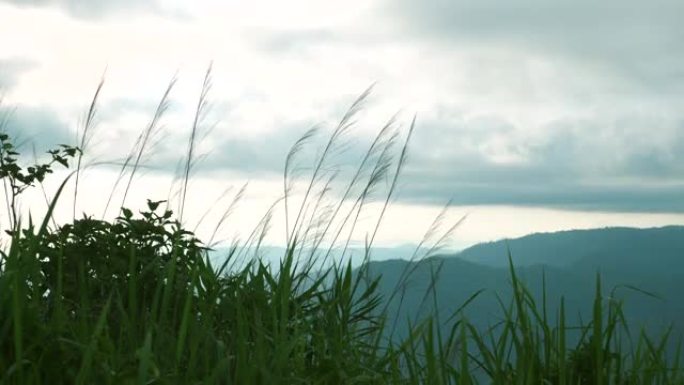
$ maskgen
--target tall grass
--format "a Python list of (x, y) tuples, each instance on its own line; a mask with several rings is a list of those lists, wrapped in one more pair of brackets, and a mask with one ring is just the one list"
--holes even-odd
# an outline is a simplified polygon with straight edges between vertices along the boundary
[[(16, 201), (24, 190), (40, 182), (57, 165), (76, 160), (75, 185), (81, 169), (81, 149), (64, 145), (44, 167), (20, 167), (10, 136), (2, 135), (0, 174), (7, 186), (10, 243), (0, 254), (0, 384), (468, 384), (684, 384), (680, 357), (666, 357), (664, 349), (668, 336), (654, 341), (641, 332), (630, 346), (623, 345), (624, 336), (630, 337), (619, 301), (606, 299), (598, 276), (591, 320), (585, 325), (569, 325), (562, 300), (554, 317), (549, 316), (545, 297), (540, 307), (518, 276), (511, 262), (510, 275), (514, 295), (510, 303), (501, 302), (502, 322), (482, 331), (467, 321), (467, 306), (477, 306), (477, 292), (449, 317), (448, 324), (441, 324), (434, 282), (440, 278), (439, 265), (433, 266), (430, 285), (423, 301), (432, 301), (435, 314), (409, 321), (409, 335), (398, 340), (391, 335), (400, 320), (387, 313), (386, 303), (403, 294), (401, 285), (384, 298), (377, 288), (381, 279), (368, 268), (376, 232), (391, 201), (407, 157), (414, 119), (402, 144), (395, 153), (400, 135), (394, 119), (380, 130), (347, 184), (338, 184), (330, 156), (348, 130), (370, 89), (354, 102), (324, 146), (313, 167), (297, 212), (290, 212), (296, 179), (292, 172), (299, 152), (316, 132), (307, 132), (295, 145), (285, 161), (283, 200), (285, 211), (287, 249), (275, 269), (256, 257), (271, 218), (272, 206), (242, 244), (234, 244), (219, 267), (213, 264), (206, 247), (182, 222), (191, 171), (196, 161), (195, 146), (211, 80), (207, 71), (181, 172), (177, 220), (168, 202), (147, 200), (147, 208), (137, 215), (122, 205), (118, 218), (108, 221), (87, 216), (56, 227), (48, 223), (70, 178), (63, 181), (40, 224), (17, 217)], [(341, 242), (344, 257), (360, 214), (386, 179), (390, 181), (382, 201), (382, 210), (367, 241), (366, 264), (355, 270), (349, 262), (331, 260), (333, 246)], [(173, 86), (171, 82), (153, 116), (124, 162), (113, 189), (128, 175), (124, 198), (157, 130)], [(424, 240), (434, 239), (426, 256), (418, 256), (418, 248), (401, 280), (407, 280), (418, 263), (433, 263), (427, 258), (459, 224), (435, 235), (444, 216), (439, 216)], [(89, 111), (80, 142), (82, 148), (90, 139), (100, 85)], [(234, 204), (229, 205), (220, 220), (225, 222)], [(580, 336), (571, 346), (569, 332)], [(330, 190), (340, 187), (338, 198)]]

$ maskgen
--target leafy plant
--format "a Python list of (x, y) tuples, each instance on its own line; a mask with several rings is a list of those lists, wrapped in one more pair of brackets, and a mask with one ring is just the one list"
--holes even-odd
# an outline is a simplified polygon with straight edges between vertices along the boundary
[(51, 156), (51, 160), (46, 163), (40, 163), (24, 167), (19, 164), (19, 153), (10, 138), (8, 134), (0, 132), (0, 177), (3, 181), (5, 189), (6, 205), (10, 218), (10, 227), (13, 231), (18, 222), (17, 201), (18, 196), (37, 182), (42, 183), (47, 174), (53, 173), (53, 165), (57, 163), (67, 168), (69, 167), (69, 159), (77, 157), (82, 152), (79, 148), (63, 144), (59, 145), (57, 149), (47, 151)]

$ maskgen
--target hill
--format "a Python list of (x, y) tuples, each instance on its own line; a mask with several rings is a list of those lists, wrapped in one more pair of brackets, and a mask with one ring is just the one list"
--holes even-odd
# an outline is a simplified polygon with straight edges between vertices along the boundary
[(500, 301), (506, 305), (512, 296), (508, 256), (509, 249), (518, 275), (535, 296), (540, 307), (544, 290), (552, 319), (562, 296), (566, 303), (568, 318), (580, 323), (589, 316), (595, 289), (596, 274), (600, 271), (605, 298), (616, 300), (624, 300), (625, 317), (636, 332), (642, 325), (651, 333), (660, 333), (671, 323), (674, 327), (674, 334), (678, 338), (684, 330), (684, 302), (679, 298), (684, 291), (684, 227), (671, 226), (651, 229), (611, 228), (528, 235), (521, 238), (476, 245), (457, 254), (436, 256), (417, 262), (398, 260), (371, 262), (368, 267), (372, 275), (383, 275), (379, 288), (386, 299), (392, 298), (388, 306), (389, 318), (396, 319), (398, 335), (402, 335), (404, 319), (416, 320), (437, 308), (443, 322), (476, 292), (484, 290), (463, 312), (470, 321), (482, 328), (493, 326), (503, 316)]

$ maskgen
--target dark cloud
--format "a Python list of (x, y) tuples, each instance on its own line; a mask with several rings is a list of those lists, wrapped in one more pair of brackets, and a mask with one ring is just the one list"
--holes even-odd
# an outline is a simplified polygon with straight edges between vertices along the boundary
[(270, 175), (282, 173), (289, 146), (297, 140), (296, 131), (283, 129), (269, 135), (269, 139), (259, 138), (236, 138), (226, 139), (216, 144), (206, 160), (202, 165), (202, 169), (207, 170), (226, 168), (256, 176)]
[(610, 71), (645, 87), (656, 87), (661, 90), (675, 87), (681, 91), (684, 74), (684, 26), (681, 22), (681, 16), (684, 12), (684, 2), (677, 0), (659, 0), (651, 2), (610, 0), (598, 2), (587, 0), (564, 0), (551, 2), (540, 0), (515, 0), (509, 1), (487, 0), (429, 0), (418, 2), (407, 0), (387, 1), (383, 12), (396, 16), (402, 25), (411, 36), (417, 35), (447, 43), (457, 50), (465, 44), (479, 46), (498, 46), (508, 49), (514, 47), (535, 54), (541, 53), (553, 57), (568, 57), (594, 65), (597, 70), (607, 65)]
[[(282, 175), (288, 153), (292, 147), (313, 125), (305, 122), (288, 124), (262, 136), (238, 137), (217, 140), (212, 143), (212, 150), (202, 165), (202, 170), (228, 169), (245, 173), (255, 176), (265, 176)], [(293, 165), (297, 172), (312, 168), (327, 140), (329, 132), (324, 129), (319, 129), (315, 134), (309, 138), (297, 153)], [(351, 167), (359, 157), (362, 146), (352, 136), (343, 137), (330, 153), (328, 165), (334, 167)]]
[[(443, 204), (450, 200), (460, 205), (516, 205), (584, 210), (642, 212), (684, 212), (684, 119), (655, 121), (634, 116), (629, 124), (619, 120), (603, 124), (581, 120), (564, 120), (547, 123), (536, 138), (519, 136), (522, 130), (505, 120), (492, 117), (446, 122), (438, 120), (419, 121), (411, 143), (409, 157), (400, 181), (398, 199), (405, 202)], [(303, 122), (288, 125), (262, 136), (234, 137), (211, 141), (212, 152), (198, 166), (200, 172), (229, 171), (243, 173), (252, 178), (282, 177), (287, 152), (309, 125)], [(344, 183), (358, 164), (370, 142), (350, 134), (333, 153), (328, 165), (341, 170), (337, 183)], [(301, 170), (300, 176), (307, 177), (330, 132), (322, 129), (303, 149), (296, 163)], [(158, 160), (160, 165), (173, 165), (179, 156), (178, 148), (186, 148), (175, 143), (167, 143)], [(505, 152), (509, 157), (496, 158)]]
[[(303, 123), (301, 126), (292, 124), (280, 128), (268, 133), (265, 137), (252, 135), (243, 136), (225, 135), (219, 133), (224, 131), (218, 128), (208, 131), (206, 127), (201, 127), (197, 146), (202, 148), (197, 150), (195, 156), (200, 157), (195, 168), (199, 173), (228, 171), (247, 174), (256, 178), (283, 173), (284, 161), (290, 148), (305, 131), (307, 126)], [(154, 155), (147, 165), (152, 168), (169, 172), (174, 172), (178, 162), (183, 160), (187, 147), (188, 133), (169, 130), (163, 139), (159, 141)]]
[(132, 11), (157, 12), (160, 10), (157, 0), (100, 0), (96, 1), (78, 0), (0, 0), (1, 1), (24, 7), (57, 7), (64, 10), (74, 17), (83, 18), (101, 18), (112, 14), (123, 13), (128, 13)]
[(22, 73), (35, 67), (36, 63), (24, 59), (16, 58), (12, 58), (8, 59), (0, 59), (0, 94), (5, 91), (9, 90), (17, 84), (18, 80)]
[[(650, 126), (637, 130), (625, 130), (623, 124), (614, 129), (581, 122), (555, 122), (544, 128), (545, 137), (542, 141), (510, 144), (511, 148), (520, 150), (521, 160), (507, 163), (495, 162), (479, 149), (481, 144), (502, 135), (495, 130), (487, 135), (487, 126), (468, 128), (478, 133), (470, 135), (466, 129), (451, 126), (451, 135), (445, 135), (445, 126), (434, 122), (418, 127), (411, 149), (411, 156), (403, 178), (401, 199), (418, 202), (443, 203), (450, 199), (456, 204), (474, 205), (489, 204), (521, 205), (555, 207), (581, 210), (684, 212), (684, 121), (680, 120), (654, 127)], [(670, 140), (653, 142), (643, 136), (650, 131), (670, 131)]]
[[(684, 119), (655, 122), (644, 117), (641, 122), (636, 116), (630, 124), (617, 120), (613, 125), (567, 120), (552, 122), (543, 127), (542, 134), (534, 140), (516, 135), (522, 131), (504, 119), (488, 118), (447, 122), (436, 120), (419, 121), (410, 146), (409, 158), (401, 178), (397, 199), (404, 202), (442, 204), (450, 200), (459, 205), (515, 205), (585, 210), (636, 212), (684, 212)], [(211, 150), (198, 166), (199, 173), (228, 171), (242, 173), (252, 178), (282, 177), (286, 157), (291, 147), (311, 125), (305, 122), (288, 124), (263, 136), (237, 136), (208, 140)], [(350, 134), (333, 153), (328, 166), (339, 166), (342, 171), (337, 182), (344, 183), (358, 164), (370, 142)], [(185, 145), (179, 137), (165, 139), (150, 166), (173, 172), (172, 166), (183, 156)], [(322, 129), (303, 149), (294, 164), (301, 169), (299, 176), (307, 177), (330, 132)], [(668, 139), (650, 140), (643, 135), (650, 131), (654, 137), (665, 135)], [(496, 159), (503, 151), (511, 156), (502, 160)], [(54, 142), (58, 139), (40, 137), (44, 141)], [(33, 127), (46, 126), (34, 122)], [(494, 142), (498, 147), (487, 149)]]
[[(458, 204), (495, 204), (549, 206), (568, 208), (619, 211), (684, 211), (684, 119), (680, 111), (684, 96), (684, 25), (680, 20), (684, 10), (684, 3), (677, 0), (658, 0), (653, 2), (568, 0), (550, 2), (541, 0), (428, 0), (419, 2), (400, 0), (386, 2), (380, 12), (393, 18), (405, 38), (421, 44), (427, 41), (447, 50), (486, 52), (486, 61), (471, 76), (474, 85), (519, 91), (519, 98), (544, 108), (546, 101), (534, 99), (533, 91), (515, 86), (527, 76), (530, 84), (546, 88), (580, 103), (586, 110), (604, 111), (582, 120), (567, 118), (570, 107), (556, 120), (536, 128), (541, 134), (531, 136), (529, 127), (516, 127), (503, 116), (478, 121), (444, 118), (420, 122), (412, 145), (411, 160), (404, 175), (401, 200), (441, 203), (451, 198)], [(567, 78), (547, 83), (542, 74), (527, 71), (512, 59), (510, 52), (552, 63), (555, 69), (567, 72)]]
[(3, 124), (0, 130), (9, 134), (13, 139), (15, 144), (20, 146), (20, 152), (24, 155), (32, 156), (33, 147), (38, 155), (50, 149), (56, 148), (60, 144), (68, 144), (73, 145), (75, 142), (75, 137), (67, 124), (60, 120), (58, 116), (49, 109), (41, 107), (15, 106), (14, 107), (0, 106), (0, 120)]

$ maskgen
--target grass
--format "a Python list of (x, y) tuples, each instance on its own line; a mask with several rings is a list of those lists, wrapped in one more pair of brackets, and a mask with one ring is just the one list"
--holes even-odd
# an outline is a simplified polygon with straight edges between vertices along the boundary
[[(369, 201), (376, 198), (384, 180), (390, 181), (381, 201), (383, 214), (391, 200), (406, 157), (414, 119), (403, 142), (394, 120), (380, 130), (347, 184), (339, 183), (330, 160), (350, 128), (370, 89), (354, 103), (323, 147), (304, 189), (304, 199), (297, 206), (291, 197), (298, 182), (294, 172), (301, 149), (316, 133), (310, 130), (295, 145), (285, 161), (284, 192), (287, 248), (278, 267), (269, 266), (256, 257), (272, 216), (270, 209), (244, 243), (233, 245), (221, 266), (213, 265), (206, 246), (182, 222), (189, 181), (196, 159), (196, 141), (202, 134), (201, 118), (205, 111), (211, 75), (207, 71), (178, 184), (178, 219), (167, 201), (147, 201), (147, 208), (136, 215), (122, 204), (118, 218), (109, 221), (88, 216), (57, 226), (51, 215), (73, 177), (64, 180), (40, 223), (22, 222), (17, 206), (22, 191), (38, 186), (57, 165), (76, 161), (74, 198), (78, 198), (77, 182), (82, 166), (82, 148), (63, 146), (50, 153), (51, 161), (24, 168), (10, 136), (1, 135), (0, 174), (4, 182), (10, 221), (9, 241), (0, 258), (0, 384), (474, 384), (684, 384), (679, 355), (669, 358), (665, 353), (668, 334), (656, 341), (639, 332), (633, 337), (622, 316), (622, 303), (606, 296), (597, 275), (593, 312), (587, 325), (569, 325), (562, 299), (553, 315), (544, 297), (539, 305), (510, 266), (510, 274), (514, 295), (510, 303), (501, 302), (502, 321), (487, 330), (479, 330), (467, 320), (466, 306), (477, 306), (477, 293), (449, 318), (448, 324), (438, 324), (439, 313), (411, 322), (407, 338), (389, 338), (398, 321), (385, 311), (389, 299), (402, 295), (400, 287), (384, 298), (377, 288), (381, 278), (373, 275), (366, 264), (355, 270), (350, 264), (333, 260), (330, 243), (339, 245), (345, 255), (359, 217)], [(113, 189), (126, 179), (124, 201), (153, 136), (159, 136), (159, 122), (174, 82), (166, 90), (150, 124), (141, 134), (122, 167)], [(90, 108), (80, 143), (83, 147), (90, 139), (100, 85)], [(365, 255), (370, 258), (374, 238), (383, 218), (381, 213), (372, 229)], [(434, 252), (455, 227), (450, 226), (428, 249)], [(423, 301), (437, 303), (435, 285), (431, 285)], [(439, 266), (434, 267), (432, 281), (439, 279)], [(427, 235), (434, 236), (440, 216)], [(414, 261), (431, 261), (415, 254)], [(337, 200), (330, 190), (340, 188)], [(220, 219), (225, 221), (233, 203)], [(104, 212), (114, 200), (112, 192)]]

